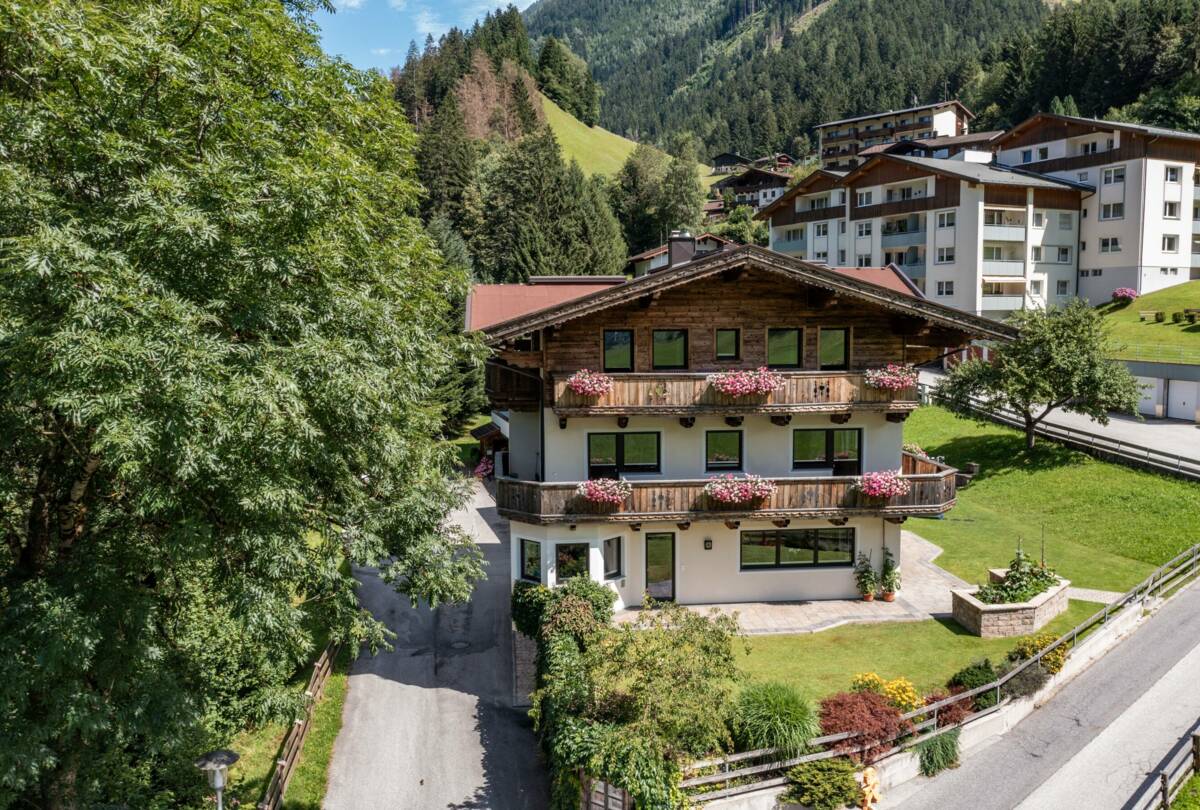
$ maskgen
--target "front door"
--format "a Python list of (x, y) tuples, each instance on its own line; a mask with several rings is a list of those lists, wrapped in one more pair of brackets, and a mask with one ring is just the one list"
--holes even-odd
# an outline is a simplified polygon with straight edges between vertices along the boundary
[(675, 551), (675, 537), (673, 533), (647, 533), (645, 538), (646, 546), (646, 591), (652, 599), (663, 601), (670, 601), (675, 599), (674, 577)]

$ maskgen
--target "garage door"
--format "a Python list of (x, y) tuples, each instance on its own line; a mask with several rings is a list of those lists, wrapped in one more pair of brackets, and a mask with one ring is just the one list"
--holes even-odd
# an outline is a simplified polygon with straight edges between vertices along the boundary
[(1196, 408), (1199, 383), (1180, 380), (1170, 380), (1168, 384), (1168, 399), (1167, 416), (1171, 418), (1184, 419), (1190, 421), (1195, 421), (1196, 415)]
[(1161, 405), (1161, 393), (1163, 382), (1161, 378), (1135, 376), (1135, 380), (1141, 388), (1141, 394), (1138, 409), (1139, 414), (1153, 417), (1159, 415), (1157, 408)]

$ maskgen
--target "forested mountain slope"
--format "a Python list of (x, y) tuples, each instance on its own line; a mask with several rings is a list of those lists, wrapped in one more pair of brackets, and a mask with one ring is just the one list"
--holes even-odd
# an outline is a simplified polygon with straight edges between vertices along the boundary
[(698, 134), (710, 149), (759, 153), (793, 146), (791, 140), (822, 120), (909, 104), (914, 97), (924, 102), (954, 94), (974, 80), (989, 47), (1037, 27), (1048, 11), (1041, 0), (825, 0), (836, 5), (812, 16), (815, 0), (539, 0), (524, 13), (531, 36), (558, 36), (587, 61), (605, 92), (600, 120), (608, 129), (642, 140), (657, 140), (686, 129)]

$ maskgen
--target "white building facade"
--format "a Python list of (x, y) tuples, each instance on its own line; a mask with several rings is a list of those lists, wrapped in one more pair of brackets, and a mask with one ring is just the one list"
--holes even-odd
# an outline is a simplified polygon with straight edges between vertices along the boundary
[(863, 149), (882, 144), (968, 134), (973, 114), (957, 100), (950, 100), (879, 113), (859, 116), (822, 123), (815, 128), (822, 168), (847, 170), (864, 162), (859, 154)]

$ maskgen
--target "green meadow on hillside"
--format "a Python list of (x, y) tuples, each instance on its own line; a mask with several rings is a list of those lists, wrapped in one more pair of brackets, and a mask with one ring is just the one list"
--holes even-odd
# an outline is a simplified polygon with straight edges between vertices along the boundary
[[(1190, 324), (1185, 320), (1179, 323), (1172, 322), (1172, 314), (1187, 309), (1200, 309), (1200, 281), (1191, 281), (1144, 295), (1130, 303), (1121, 305), (1106, 303), (1097, 308), (1105, 314), (1115, 342), (1121, 347), (1115, 356), (1120, 359), (1171, 362), (1200, 363), (1200, 323)], [(1163, 311), (1166, 321), (1159, 323), (1150, 318), (1142, 321), (1139, 312)]]

